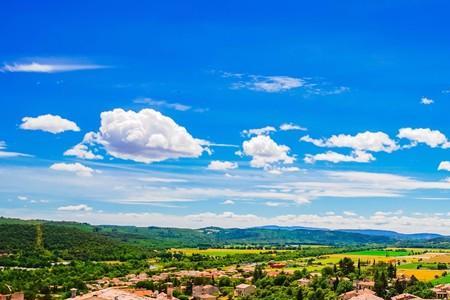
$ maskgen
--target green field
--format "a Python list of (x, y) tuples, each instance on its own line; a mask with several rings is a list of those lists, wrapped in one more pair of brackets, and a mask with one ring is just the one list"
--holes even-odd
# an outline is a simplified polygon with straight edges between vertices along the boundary
[(447, 275), (447, 276), (432, 280), (432, 282), (434, 285), (441, 284), (445, 284), (450, 283), (450, 274)]
[[(186, 255), (199, 254), (214, 256), (224, 256), (228, 255), (247, 254), (255, 254), (264, 253), (272, 250), (249, 249), (233, 249), (211, 248), (206, 249), (190, 248), (182, 248), (180, 249), (171, 249), (172, 252), (181, 252)], [(291, 250), (275, 250), (278, 252), (289, 251), (293, 251)]]
[(406, 250), (365, 250), (361, 251), (349, 252), (346, 254), (351, 255), (371, 256), (379, 256), (392, 257), (403, 256), (407, 256), (411, 254), (411, 252)]
[(420, 262), (422, 263), (409, 263), (401, 265), (397, 268), (402, 269), (421, 269), (436, 270), (438, 269), (436, 263), (426, 263)]

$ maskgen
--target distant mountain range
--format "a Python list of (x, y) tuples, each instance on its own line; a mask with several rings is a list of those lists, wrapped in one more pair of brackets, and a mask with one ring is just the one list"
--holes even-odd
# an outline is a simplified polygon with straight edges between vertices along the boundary
[(345, 230), (340, 230), (338, 231), (348, 232), (359, 233), (367, 235), (378, 236), (383, 236), (390, 237), (395, 239), (404, 240), (420, 240), (425, 239), (423, 240), (433, 239), (441, 237), (443, 237), (443, 235), (432, 233), (418, 233), (408, 234), (400, 233), (393, 231), (380, 230), (362, 229), (343, 229)]
[(363, 229), (341, 229), (333, 230), (324, 228), (320, 228), (297, 226), (285, 226), (269, 225), (264, 226), (256, 227), (255, 228), (274, 230), (285, 230), (289, 231), (300, 230), (310, 230), (331, 231), (335, 231), (351, 233), (355, 233), (367, 235), (372, 236), (379, 236), (386, 237), (399, 240), (424, 240), (437, 238), (445, 236), (439, 234), (433, 233), (420, 233), (406, 234), (393, 231), (385, 230)]

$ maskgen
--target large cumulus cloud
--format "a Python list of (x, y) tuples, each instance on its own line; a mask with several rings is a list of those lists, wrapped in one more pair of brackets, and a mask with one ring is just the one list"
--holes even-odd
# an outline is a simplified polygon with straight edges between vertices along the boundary
[(101, 126), (98, 132), (91, 135), (90, 143), (94, 142), (103, 146), (107, 153), (114, 157), (138, 162), (149, 163), (172, 159), (188, 157), (199, 157), (205, 149), (202, 145), (202, 140), (194, 138), (185, 128), (179, 125), (172, 119), (152, 109), (144, 109), (138, 112), (130, 110), (126, 111), (122, 109), (116, 109), (101, 113)]

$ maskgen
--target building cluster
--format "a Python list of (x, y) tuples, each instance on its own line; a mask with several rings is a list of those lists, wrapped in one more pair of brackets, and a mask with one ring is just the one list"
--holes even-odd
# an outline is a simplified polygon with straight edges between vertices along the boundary
[[(375, 282), (367, 280), (355, 282), (354, 286), (354, 290), (347, 292), (343, 294), (339, 295), (339, 300), (383, 300), (383, 298), (377, 296), (374, 290)], [(431, 289), (433, 291), (435, 298), (433, 299), (450, 299), (450, 284), (440, 284)], [(393, 297), (392, 296), (391, 300), (426, 300), (415, 295), (404, 293)], [(303, 286), (303, 281), (302, 283), (298, 283)]]
[(112, 287), (99, 290), (94, 292), (90, 292), (86, 294), (78, 296), (76, 294), (76, 289), (72, 289), (72, 297), (69, 299), (76, 300), (180, 300), (173, 296), (173, 287), (169, 284), (167, 287), (167, 293), (163, 292), (143, 290), (137, 290), (133, 289), (125, 288)]
[(24, 293), (22, 292), (15, 292), (17, 293), (7, 294), (0, 294), (0, 300), (24, 300)]
[[(202, 282), (214, 282), (224, 276), (236, 279), (240, 279), (244, 282), (251, 282), (255, 264), (250, 264), (237, 267), (230, 267), (225, 270), (209, 269), (204, 271), (186, 270), (171, 270), (150, 276), (146, 273), (134, 274), (130, 274), (122, 278), (103, 278), (87, 285), (90, 292), (86, 294), (77, 296), (77, 291), (73, 289), (72, 296), (72, 300), (167, 300), (165, 299), (178, 300), (173, 294), (174, 288), (171, 282), (172, 280), (181, 281), (188, 278), (193, 282), (197, 281)], [(219, 288), (211, 284), (192, 286), (192, 300), (215, 300), (220, 296), (220, 292)], [(238, 285), (234, 288), (233, 295), (241, 297), (251, 295), (256, 292), (256, 286), (249, 284), (243, 283)], [(136, 284), (142, 281), (149, 281), (167, 286), (166, 293), (159, 291), (154, 291), (134, 288)], [(178, 292), (185, 293), (188, 287), (182, 285), (176, 287)]]
[(440, 285), (436, 285), (432, 290), (435, 294), (438, 299), (450, 299), (450, 284), (438, 284)]

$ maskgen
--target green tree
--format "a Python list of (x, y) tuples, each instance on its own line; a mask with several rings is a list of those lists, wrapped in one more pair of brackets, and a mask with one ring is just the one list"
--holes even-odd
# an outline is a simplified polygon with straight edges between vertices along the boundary
[(389, 263), (387, 267), (387, 275), (389, 279), (397, 278), (396, 277), (396, 267), (391, 263)]
[(388, 286), (388, 282), (387, 277), (384, 271), (385, 270), (376, 270), (374, 276), (375, 285), (374, 288), (375, 291), (378, 296), (384, 298), (386, 295), (386, 290)]
[(304, 298), (303, 293), (303, 289), (300, 287), (297, 292), (296, 299), (297, 300), (303, 300)]
[(262, 265), (256, 265), (253, 273), (253, 277), (252, 282), (254, 283), (265, 276)]
[(339, 261), (339, 268), (341, 272), (345, 275), (349, 275), (349, 274), (354, 272), (355, 270), (355, 268), (354, 263), (352, 259), (348, 257), (345, 257)]

